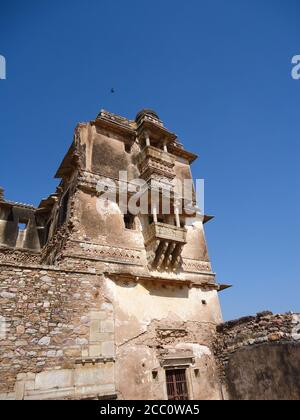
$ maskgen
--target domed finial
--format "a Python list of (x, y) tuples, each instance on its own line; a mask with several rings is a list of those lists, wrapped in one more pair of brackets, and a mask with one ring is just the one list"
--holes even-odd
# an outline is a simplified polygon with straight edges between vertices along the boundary
[(150, 109), (143, 109), (137, 114), (136, 118), (136, 122), (139, 122), (143, 117), (147, 117), (147, 116), (151, 118), (159, 121), (160, 119), (156, 112)]

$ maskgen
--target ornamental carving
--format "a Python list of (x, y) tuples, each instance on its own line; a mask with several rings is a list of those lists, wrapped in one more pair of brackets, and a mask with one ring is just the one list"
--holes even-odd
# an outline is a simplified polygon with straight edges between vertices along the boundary
[(183, 269), (184, 271), (193, 272), (210, 272), (212, 271), (211, 264), (210, 262), (200, 261), (195, 260), (183, 259)]

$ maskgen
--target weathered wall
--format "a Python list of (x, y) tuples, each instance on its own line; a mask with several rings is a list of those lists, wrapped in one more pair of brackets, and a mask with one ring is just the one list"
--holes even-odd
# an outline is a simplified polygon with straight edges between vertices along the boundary
[(216, 343), (216, 353), (218, 358), (221, 377), (223, 381), (223, 387), (226, 398), (236, 400), (300, 400), (300, 316), (291, 314), (281, 315), (273, 315), (269, 313), (262, 313), (254, 317), (250, 317), (224, 324), (218, 327), (218, 335)]
[(217, 371), (212, 350), (212, 343), (216, 326), (221, 320), (217, 292), (182, 285), (148, 282), (136, 283), (112, 280), (105, 276), (90, 273), (29, 265), (16, 267), (11, 264), (0, 264), (0, 315), (6, 320), (6, 334), (0, 339), (0, 398), (11, 399), (68, 399), (114, 395), (124, 399), (167, 399), (165, 377), (166, 360), (172, 360), (172, 366), (179, 356), (179, 366), (185, 358), (190, 399), (220, 399)]
[(129, 179), (137, 178), (139, 174), (134, 161), (136, 157), (136, 149), (133, 144), (129, 151), (125, 150), (124, 138), (117, 134), (99, 127), (98, 127), (88, 124), (79, 126), (78, 134), (79, 148), (80, 146), (82, 157), (83, 169), (109, 177), (117, 179), (119, 178), (119, 171), (128, 171)]
[(17, 399), (42, 398), (70, 398), (111, 394), (115, 394), (114, 365), (113, 360), (115, 355), (114, 346), (113, 311), (112, 306), (103, 296), (101, 276), (91, 274), (30, 266), (21, 268), (0, 264), (0, 315), (5, 319), (6, 331), (0, 338), (0, 397)]
[[(212, 344), (217, 324), (222, 321), (217, 293), (216, 291), (207, 291), (182, 285), (160, 282), (148, 281), (137, 283), (130, 281), (115, 282), (106, 278), (106, 293), (114, 303), (115, 311), (115, 333), (117, 360), (117, 385), (120, 395), (126, 399), (167, 399), (165, 380), (165, 361), (169, 358), (173, 359), (184, 358), (189, 359), (187, 363), (187, 373), (190, 399), (220, 399), (220, 389), (214, 357), (212, 351)], [(153, 376), (154, 371), (158, 374)]]
[(80, 222), (76, 224), (76, 234), (73, 235), (73, 238), (104, 244), (108, 244), (112, 246), (118, 246), (136, 249), (134, 248), (144, 249), (144, 243), (140, 225), (134, 230), (125, 229), (124, 217), (117, 204), (108, 202), (94, 196), (94, 197), (79, 190), (76, 195), (76, 206), (74, 210), (75, 217)]
[(183, 249), (183, 253), (182, 254), (183, 258), (192, 259), (210, 263), (205, 235), (203, 223), (201, 222), (196, 222), (191, 226), (187, 226), (187, 243)]
[[(0, 341), (0, 398), (24, 399), (43, 398), (93, 398), (116, 395), (126, 399), (168, 399), (165, 369), (186, 368), (190, 399), (220, 399), (220, 390), (212, 344), (217, 324), (221, 322), (218, 289), (209, 259), (201, 216), (191, 220), (187, 229), (178, 225), (188, 223), (184, 214), (175, 229), (174, 205), (171, 214), (149, 233), (153, 249), (147, 250), (147, 230), (153, 216), (149, 207), (149, 214), (136, 217), (133, 224), (126, 222), (116, 202), (101, 203), (97, 183), (110, 177), (114, 181), (119, 178), (119, 171), (128, 171), (128, 181), (141, 176), (149, 181), (158, 180), (170, 187), (175, 174), (179, 180), (191, 179), (190, 162), (196, 157), (177, 144), (176, 136), (167, 130), (151, 111), (136, 122), (103, 111), (94, 122), (79, 124), (75, 131), (74, 141), (58, 170), (56, 176), (62, 180), (55, 194), (42, 201), (38, 209), (31, 208), (31, 218), (23, 245), (28, 248), (38, 236), (32, 236), (34, 222), (43, 229), (41, 248), (26, 249), (1, 247), (1, 236), (8, 222), (17, 226), (21, 210), (17, 204), (15, 218), (0, 209), (0, 216), (6, 223), (0, 223), (0, 314), (6, 321), (7, 331)], [(12, 247), (16, 245), (15, 233), (11, 231), (7, 233)], [(161, 259), (166, 253), (162, 266), (154, 265), (154, 258)], [(168, 144), (173, 155), (169, 155), (163, 150)], [(136, 190), (128, 192), (128, 200)], [(3, 207), (10, 203), (3, 201)]]

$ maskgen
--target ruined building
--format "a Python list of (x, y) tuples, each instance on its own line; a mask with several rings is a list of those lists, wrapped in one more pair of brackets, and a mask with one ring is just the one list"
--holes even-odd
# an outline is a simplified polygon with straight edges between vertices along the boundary
[[(238, 353), (243, 346), (259, 346), (270, 342), (290, 346), (290, 353), (295, 361), (299, 336), (295, 329), (298, 319), (291, 315), (279, 318), (266, 314), (243, 323), (222, 325), (218, 293), (227, 286), (217, 284), (210, 262), (203, 227), (211, 218), (200, 214), (196, 206), (194, 191), (190, 191), (191, 199), (187, 206), (182, 206), (182, 197), (175, 181), (192, 179), (190, 166), (197, 156), (185, 150), (175, 134), (166, 128), (155, 112), (145, 109), (131, 120), (102, 111), (95, 120), (77, 126), (72, 144), (55, 175), (61, 181), (55, 194), (43, 200), (37, 208), (5, 199), (4, 190), (0, 193), (0, 399), (155, 399), (159, 400), (240, 398), (253, 395), (242, 382), (243, 374), (234, 375), (236, 365), (250, 359)], [(114, 184), (116, 197), (124, 196), (124, 183), (126, 204), (139, 192), (141, 198), (150, 195), (156, 196), (145, 213), (123, 212), (117, 203), (102, 196)], [(263, 390), (271, 377), (263, 374), (256, 377)], [(161, 210), (164, 197), (170, 198), (170, 211), (167, 215)], [(142, 189), (134, 182), (142, 179), (146, 188)], [(127, 171), (127, 179), (120, 182), (120, 173)], [(300, 390), (293, 386), (293, 396), (300, 395)], [(283, 396), (292, 395), (287, 389)], [(254, 372), (248, 364), (248, 371)]]

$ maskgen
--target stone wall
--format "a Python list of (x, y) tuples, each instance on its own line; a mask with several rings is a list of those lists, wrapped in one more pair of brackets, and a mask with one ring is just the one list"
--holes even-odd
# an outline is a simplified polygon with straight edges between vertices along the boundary
[(224, 398), (236, 400), (300, 400), (300, 315), (294, 314), (274, 315), (268, 311), (253, 317), (249, 317), (223, 324), (217, 328), (217, 336), (215, 344), (215, 352), (219, 365), (220, 376), (223, 384)]
[(207, 290), (184, 283), (174, 283), (164, 279), (132, 281), (132, 277), (118, 277), (100, 274), (97, 270), (72, 269), (24, 264), (4, 263), (0, 264), (0, 320), (5, 322), (1, 322), (0, 337), (0, 399), (75, 399), (115, 397), (122, 399), (167, 399), (165, 376), (165, 370), (169, 367), (180, 367), (186, 369), (190, 399), (220, 399), (217, 370), (212, 349), (216, 326), (221, 320), (217, 291)]
[(65, 271), (49, 267), (23, 266), (16, 267), (10, 264), (0, 264), (0, 314), (5, 325), (5, 330), (0, 337), (0, 398), (24, 399), (35, 398), (68, 398), (115, 394), (114, 382), (114, 319), (112, 305), (104, 298), (102, 277), (87, 272)]

